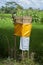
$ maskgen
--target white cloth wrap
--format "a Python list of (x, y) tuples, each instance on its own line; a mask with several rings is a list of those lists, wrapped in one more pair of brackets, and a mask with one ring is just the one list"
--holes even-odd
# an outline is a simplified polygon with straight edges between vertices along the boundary
[(30, 37), (20, 37), (20, 50), (24, 50), (23, 51), (27, 50), (28, 52), (29, 49)]

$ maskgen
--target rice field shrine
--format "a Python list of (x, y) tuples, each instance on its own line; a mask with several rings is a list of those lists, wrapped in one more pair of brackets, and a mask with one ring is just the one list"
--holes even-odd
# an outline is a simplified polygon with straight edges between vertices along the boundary
[[(15, 16), (14, 19), (14, 35), (16, 36), (20, 36), (20, 42), (19, 49), (23, 51), (21, 52), (25, 51), (29, 51), (29, 48), (30, 38), (32, 26), (32, 17), (28, 16), (19, 17)], [(23, 53), (22, 54), (23, 56)]]

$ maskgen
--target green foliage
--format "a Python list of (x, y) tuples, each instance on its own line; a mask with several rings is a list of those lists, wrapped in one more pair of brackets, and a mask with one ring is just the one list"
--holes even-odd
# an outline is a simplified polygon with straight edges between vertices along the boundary
[(1, 9), (0, 7), (0, 13), (4, 14), (2, 13), (6, 14), (4, 13), (9, 14), (16, 14), (16, 16), (32, 16), (32, 21), (35, 22), (39, 23), (43, 23), (43, 10), (38, 10), (40, 9), (34, 10), (30, 7), (29, 9), (22, 9), (24, 8), (15, 2), (8, 2), (4, 5), (7, 5), (4, 7), (3, 5)]
[(23, 9), (22, 11), (22, 9), (18, 9), (16, 12), (16, 16), (32, 16), (32, 22), (41, 23), (43, 23), (43, 14), (42, 16), (43, 12), (36, 10), (37, 11), (33, 10), (27, 10)]
[(22, 9), (24, 8), (15, 2), (8, 2), (4, 4), (6, 5), (4, 7), (3, 5), (0, 9), (0, 13), (7, 13), (11, 14), (17, 11), (15, 10), (18, 9)]

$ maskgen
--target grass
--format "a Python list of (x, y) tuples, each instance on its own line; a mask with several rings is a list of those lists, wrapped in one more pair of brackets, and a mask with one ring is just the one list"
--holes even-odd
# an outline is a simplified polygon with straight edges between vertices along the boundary
[(30, 59), (26, 59), (20, 62), (16, 62), (15, 60), (7, 59), (3, 59), (2, 61), (1, 59), (0, 65), (38, 65), (40, 64), (36, 63)]
[(30, 48), (31, 47), (33, 51), (39, 51), (43, 52), (43, 24), (36, 23), (31, 26), (33, 26), (32, 29), (31, 39), (31, 43), (30, 46), (31, 44)]
[[(13, 48), (14, 47), (14, 25), (12, 19), (7, 17), (7, 18), (2, 18), (2, 19), (0, 18), (0, 49), (1, 51), (0, 51), (0, 58), (1, 56), (6, 56), (8, 54), (8, 41), (10, 45), (10, 48)], [(34, 52), (38, 54), (34, 57), (37, 58), (37, 55), (40, 57), (37, 60), (39, 60), (40, 62), (43, 62), (43, 24), (42, 23), (32, 23), (32, 33), (31, 33), (31, 37), (30, 37), (30, 52)], [(19, 48), (19, 40), (21, 38), (17, 37), (17, 47), (18, 47), (17, 51), (18, 51)], [(3, 65), (0, 63), (1, 65)], [(6, 37), (8, 37), (6, 38)], [(9, 38), (7, 39), (7, 38)], [(4, 51), (4, 53), (3, 52)], [(17, 52), (18, 53), (18, 52)]]
[(30, 45), (30, 52), (32, 52), (36, 53), (35, 56), (35, 57), (37, 60), (38, 61), (42, 63), (43, 63), (43, 24), (42, 23), (38, 24), (40, 23), (35, 23), (31, 26), (33, 26), (32, 29), (31, 37), (30, 40), (31, 38)]
[[(3, 19), (1, 19), (0, 22), (0, 49), (1, 49), (0, 53), (5, 55), (6, 54), (1, 51), (6, 51), (4, 52), (8, 51), (8, 43), (9, 41), (10, 47), (13, 46), (14, 40), (14, 34), (13, 36), (14, 32), (13, 33), (14, 26), (12, 20), (13, 19), (7, 18)], [(7, 40), (8, 37), (8, 42)], [(7, 38), (6, 39), (6, 37), (7, 37)], [(13, 41), (13, 42), (12, 43), (12, 41)]]

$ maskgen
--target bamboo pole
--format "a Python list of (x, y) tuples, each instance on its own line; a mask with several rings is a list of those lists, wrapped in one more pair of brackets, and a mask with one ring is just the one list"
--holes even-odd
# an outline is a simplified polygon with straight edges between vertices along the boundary
[(22, 59), (23, 61), (24, 59), (24, 54), (23, 53), (24, 53), (22, 49)]
[(16, 35), (14, 35), (14, 59), (16, 59)]

